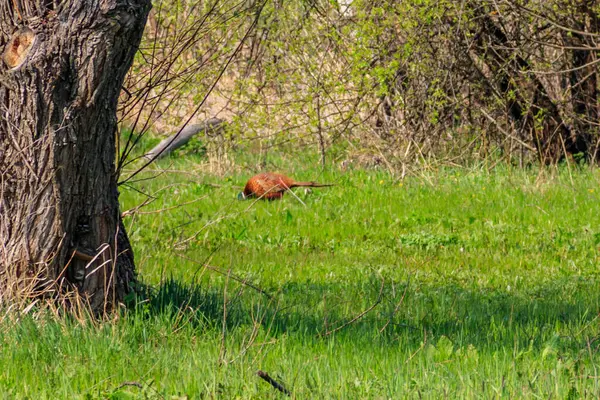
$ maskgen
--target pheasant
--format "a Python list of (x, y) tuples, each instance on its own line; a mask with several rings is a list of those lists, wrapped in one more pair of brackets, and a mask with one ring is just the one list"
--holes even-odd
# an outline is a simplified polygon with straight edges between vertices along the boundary
[(297, 182), (290, 178), (281, 174), (266, 172), (254, 176), (248, 180), (243, 191), (238, 194), (238, 199), (244, 199), (253, 197), (265, 199), (269, 200), (273, 200), (282, 198), (285, 191), (295, 187), (321, 187), (334, 186), (331, 184), (322, 184), (314, 182)]

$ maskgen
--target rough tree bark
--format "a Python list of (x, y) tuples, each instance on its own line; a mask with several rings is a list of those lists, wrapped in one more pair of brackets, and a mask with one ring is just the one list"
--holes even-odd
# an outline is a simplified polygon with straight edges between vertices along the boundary
[(55, 293), (63, 287), (77, 288), (96, 312), (120, 300), (131, 290), (135, 278), (133, 254), (120, 217), (115, 171), (116, 109), (121, 86), (140, 42), (150, 5), (150, 0), (1, 0), (0, 5), (0, 51), (4, 57), (0, 67), (0, 231), (0, 300), (10, 300), (10, 294), (27, 282), (34, 282), (28, 287)]

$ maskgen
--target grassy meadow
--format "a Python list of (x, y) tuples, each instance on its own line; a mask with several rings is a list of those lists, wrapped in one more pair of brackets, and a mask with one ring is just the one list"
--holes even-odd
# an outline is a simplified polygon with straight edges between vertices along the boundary
[(236, 201), (236, 194), (254, 170), (249, 160), (239, 160), (237, 172), (219, 176), (202, 172), (199, 158), (162, 160), (158, 165), (169, 172), (121, 187), (122, 210), (132, 209), (147, 199), (142, 193), (153, 193), (156, 200), (124, 219), (135, 251), (144, 295), (133, 299), (114, 321), (83, 324), (65, 319), (57, 321), (34, 312), (20, 318), (7, 314), (0, 324), (0, 398), (59, 399), (109, 399), (286, 398), (255, 374), (260, 369), (287, 387), (294, 398), (378, 399), (399, 398), (553, 398), (600, 398), (599, 319), (600, 171), (586, 168), (516, 169), (500, 166), (489, 172), (484, 168), (430, 169), (399, 181), (383, 170), (319, 170), (316, 156), (272, 157), (268, 169), (288, 173), (296, 179), (336, 183), (336, 187), (294, 192), (278, 202)]

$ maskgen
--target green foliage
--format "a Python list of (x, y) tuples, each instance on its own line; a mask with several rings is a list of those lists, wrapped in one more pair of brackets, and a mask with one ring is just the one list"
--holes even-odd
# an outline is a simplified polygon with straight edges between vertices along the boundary
[[(141, 210), (148, 213), (126, 218), (125, 223), (134, 247), (144, 293), (117, 320), (85, 325), (38, 315), (2, 318), (0, 325), (0, 385), (6, 398), (98, 399), (103, 398), (278, 398), (282, 397), (254, 374), (259, 368), (287, 386), (297, 398), (549, 398), (599, 397), (600, 389), (594, 377), (599, 360), (595, 344), (600, 303), (598, 260), (599, 229), (595, 222), (600, 211), (597, 184), (600, 174), (587, 168), (525, 171), (503, 168), (489, 173), (479, 169), (442, 169), (398, 181), (380, 170), (319, 171), (314, 168), (318, 155), (271, 154), (268, 162), (298, 178), (337, 183), (334, 187), (295, 192), (306, 206), (289, 194), (280, 202), (236, 201), (235, 197), (248, 175), (211, 176), (200, 181), (187, 174), (166, 174), (134, 184), (138, 191), (122, 188), (123, 210), (143, 202), (141, 191), (157, 193), (157, 200)], [(194, 164), (179, 157), (160, 161), (163, 167), (192, 171)], [(376, 303), (375, 307), (361, 318), (326, 337), (318, 336), (345, 324)], [(271, 294), (271, 298), (235, 280), (234, 276)], [(238, 163), (254, 162), (249, 155), (239, 154)], [(201, 268), (205, 260), (223, 273)]]
[[(385, 156), (388, 168), (401, 168), (424, 159), (451, 159), (453, 164), (464, 164), (493, 155), (511, 163), (516, 157), (521, 165), (539, 161), (558, 164), (567, 154), (580, 154), (578, 160), (591, 162), (599, 135), (595, 125), (597, 64), (591, 62), (598, 25), (583, 23), (596, 15), (590, 5), (555, 0), (523, 6), (519, 0), (502, 2), (430, 0), (383, 1), (355, 0), (348, 3), (328, 0), (218, 3), (200, 0), (187, 1), (165, 0), (153, 12), (139, 53), (126, 85), (127, 96), (122, 96), (124, 120), (137, 120), (136, 112), (164, 137), (178, 128), (193, 112), (197, 121), (213, 115), (228, 119), (227, 137), (238, 144), (250, 141), (269, 149), (287, 144), (318, 148), (325, 158), (331, 158), (330, 151), (345, 140), (355, 142), (362, 151)], [(207, 98), (216, 77), (225, 73)], [(357, 148), (347, 148), (347, 153), (355, 153)]]
[(180, 157), (184, 157), (190, 155), (194, 155), (202, 157), (207, 154), (207, 147), (205, 142), (201, 139), (197, 137), (193, 137), (190, 141), (180, 148), (176, 150), (176, 154)]

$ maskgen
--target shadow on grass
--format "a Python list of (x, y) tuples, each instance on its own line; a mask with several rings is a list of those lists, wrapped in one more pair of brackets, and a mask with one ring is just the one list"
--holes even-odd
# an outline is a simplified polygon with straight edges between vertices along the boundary
[[(540, 345), (557, 331), (582, 333), (594, 323), (600, 309), (600, 292), (596, 290), (599, 282), (588, 280), (573, 284), (554, 282), (552, 287), (543, 287), (524, 293), (476, 288), (470, 289), (454, 284), (445, 284), (409, 286), (402, 302), (400, 300), (406, 286), (386, 287), (381, 291), (376, 282), (357, 286), (334, 284), (308, 284), (292, 283), (284, 285), (271, 298), (247, 288), (240, 294), (239, 288), (228, 290), (226, 325), (228, 330), (260, 324), (272, 336), (297, 335), (316, 340), (325, 332), (343, 326), (335, 335), (346, 340), (376, 340), (380, 343), (393, 345), (400, 338), (417, 347), (422, 342), (425, 334), (428, 338), (446, 336), (453, 341), (480, 346), (502, 347)], [(146, 300), (141, 303), (147, 315), (154, 316), (184, 314), (201, 329), (222, 329), (225, 292), (220, 288), (208, 288), (171, 279), (156, 287), (146, 287)], [(581, 348), (581, 342), (573, 339), (572, 348)], [(355, 318), (375, 304), (373, 308), (363, 316), (350, 323)]]

